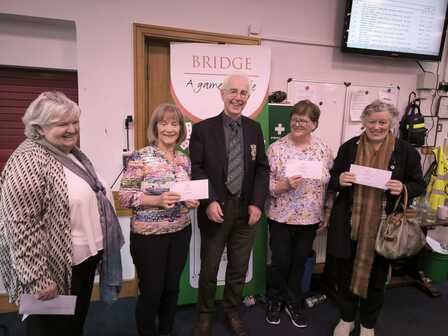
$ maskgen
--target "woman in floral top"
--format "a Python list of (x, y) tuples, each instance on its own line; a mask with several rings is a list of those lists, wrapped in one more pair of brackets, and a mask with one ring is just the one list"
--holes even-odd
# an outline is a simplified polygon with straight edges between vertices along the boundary
[[(271, 145), (267, 151), (270, 167), (270, 193), (266, 207), (270, 233), (270, 246), (272, 254), (270, 285), (268, 293), (269, 301), (266, 317), (266, 321), (270, 324), (280, 324), (280, 314), (283, 304), (294, 326), (302, 328), (307, 326), (307, 321), (300, 309), (302, 297), (301, 285), (306, 261), (312, 251), (312, 245), (318, 229), (323, 229), (326, 223), (323, 214), (326, 186), (330, 178), (329, 171), (333, 163), (331, 149), (318, 138), (310, 135), (317, 127), (320, 114), (319, 107), (307, 100), (299, 101), (293, 108), (290, 117), (290, 124), (291, 132)], [(323, 167), (318, 179), (305, 178), (300, 176), (300, 171), (295, 171), (291, 162), (294, 162), (312, 161), (318, 167)]]
[[(182, 114), (176, 106), (169, 104), (161, 104), (155, 109), (148, 126), (148, 137), (150, 145), (133, 153), (129, 161), (121, 183), (120, 194), (120, 202), (125, 207), (132, 208), (130, 246), (131, 254), (138, 275), (140, 292), (136, 307), (136, 321), (139, 335), (170, 335), (172, 330), (179, 289), (179, 279), (187, 257), (191, 231), (189, 209), (196, 208), (200, 203), (196, 200), (180, 202), (180, 195), (169, 191), (171, 186), (176, 182), (190, 180), (190, 162), (187, 156), (177, 150), (176, 146), (184, 140), (186, 135), (185, 125)], [(156, 327), (156, 318), (159, 319)]]

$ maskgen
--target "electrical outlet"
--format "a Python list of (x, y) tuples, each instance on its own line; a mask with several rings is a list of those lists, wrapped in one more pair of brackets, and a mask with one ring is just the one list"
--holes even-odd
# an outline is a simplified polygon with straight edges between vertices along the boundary
[(126, 151), (124, 150), (122, 154), (122, 163), (124, 168), (127, 168), (127, 165), (132, 153), (128, 151)]
[(437, 124), (437, 130), (435, 131), (439, 132), (442, 132), (443, 126), (442, 124)]

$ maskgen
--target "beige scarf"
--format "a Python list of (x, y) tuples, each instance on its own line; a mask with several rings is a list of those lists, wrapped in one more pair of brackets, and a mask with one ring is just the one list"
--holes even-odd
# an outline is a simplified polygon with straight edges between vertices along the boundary
[[(351, 292), (366, 299), (371, 269), (373, 264), (375, 252), (375, 241), (382, 214), (382, 204), (384, 191), (380, 189), (361, 185), (355, 185), (351, 223), (351, 239), (357, 242), (357, 248), (351, 282)], [(394, 149), (395, 140), (393, 134), (389, 133), (377, 151), (368, 140), (367, 136), (365, 132), (361, 135), (357, 150), (355, 164), (380, 169), (387, 170), (392, 153)]]

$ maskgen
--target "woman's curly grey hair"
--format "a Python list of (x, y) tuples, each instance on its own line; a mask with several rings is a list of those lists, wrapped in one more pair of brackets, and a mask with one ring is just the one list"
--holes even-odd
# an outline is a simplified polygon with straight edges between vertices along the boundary
[(42, 138), (42, 134), (39, 132), (43, 127), (48, 126), (60, 120), (67, 115), (79, 118), (80, 114), (80, 109), (78, 105), (61, 92), (55, 91), (48, 91), (40, 94), (28, 107), (22, 119), (22, 121), (25, 127), (25, 135), (27, 138), (36, 140)]
[(380, 100), (375, 100), (367, 106), (365, 108), (362, 113), (360, 117), (361, 121), (365, 122), (369, 116), (373, 113), (380, 112), (387, 112), (390, 114), (391, 118), (391, 128), (395, 127), (398, 121), (399, 113), (397, 109), (394, 105), (384, 102)]

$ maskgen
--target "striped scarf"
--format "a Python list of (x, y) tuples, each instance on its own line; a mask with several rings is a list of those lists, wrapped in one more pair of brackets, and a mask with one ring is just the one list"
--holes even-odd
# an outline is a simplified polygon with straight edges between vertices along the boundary
[[(351, 222), (351, 239), (357, 242), (357, 248), (351, 282), (351, 291), (355, 294), (366, 299), (370, 276), (375, 254), (375, 241), (382, 214), (382, 208), (384, 191), (380, 189), (361, 185), (355, 185)], [(361, 135), (357, 150), (355, 164), (380, 169), (387, 170), (394, 147), (395, 141), (393, 134), (389, 133), (377, 151), (368, 140), (367, 136), (365, 132)]]

